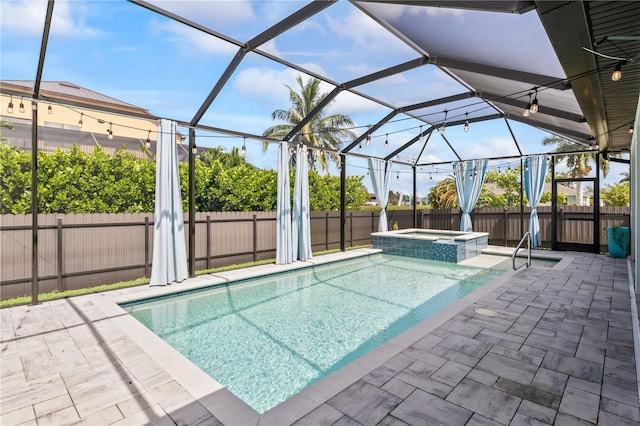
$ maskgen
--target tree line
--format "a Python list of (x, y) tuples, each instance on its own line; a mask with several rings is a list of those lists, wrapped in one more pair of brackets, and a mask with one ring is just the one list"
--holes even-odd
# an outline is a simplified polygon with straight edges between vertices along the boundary
[[(76, 144), (67, 151), (60, 149), (52, 153), (38, 152), (38, 212), (43, 213), (79, 214), (84, 213), (130, 213), (153, 212), (155, 205), (155, 176), (156, 164), (154, 160), (137, 158), (123, 148), (111, 156), (97, 145), (91, 154), (82, 151)], [(260, 169), (246, 162), (234, 148), (230, 153), (219, 147), (204, 152), (195, 161), (196, 190), (195, 201), (197, 211), (276, 211), (277, 193), (277, 171)], [(31, 153), (0, 142), (0, 214), (28, 214), (31, 209)], [(310, 169), (309, 177), (310, 210), (338, 210), (340, 206), (340, 177), (322, 174)], [(346, 182), (346, 209), (356, 209), (363, 205), (369, 197), (368, 192), (362, 182), (364, 176), (348, 176)], [(183, 210), (188, 211), (188, 164), (179, 164), (179, 170)], [(290, 169), (292, 192), (295, 171)]]

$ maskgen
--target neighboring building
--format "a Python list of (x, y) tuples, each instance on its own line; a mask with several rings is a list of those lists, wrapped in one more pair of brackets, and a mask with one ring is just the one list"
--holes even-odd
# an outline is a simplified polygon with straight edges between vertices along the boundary
[[(91, 153), (96, 145), (101, 145), (105, 152), (111, 154), (126, 147), (127, 151), (139, 158), (151, 157), (155, 151), (157, 136), (157, 120), (145, 109), (68, 82), (52, 81), (42, 81), (40, 88), (41, 98), (38, 103), (38, 147), (39, 151), (52, 152), (59, 148), (67, 150), (74, 144), (78, 145), (83, 152)], [(0, 84), (0, 119), (12, 123), (15, 130), (2, 129), (10, 144), (21, 149), (31, 150), (32, 100), (33, 81), (17, 80), (2, 80)], [(178, 151), (180, 161), (186, 161), (189, 152), (184, 145)], [(178, 135), (178, 143), (184, 141), (184, 136)], [(113, 138), (108, 138), (111, 130)], [(11, 102), (14, 108), (8, 108)]]
[[(566, 197), (567, 201), (566, 205), (577, 205), (577, 193), (576, 189), (561, 184), (557, 184), (558, 193), (563, 193)], [(497, 195), (501, 195), (504, 194), (503, 189), (497, 186), (497, 184), (490, 182), (485, 182), (484, 184), (489, 191)], [(585, 189), (583, 196), (583, 205), (588, 206), (590, 205), (591, 193)], [(543, 188), (543, 193), (552, 193), (551, 183), (549, 182), (545, 182)], [(540, 203), (539, 206), (550, 206), (551, 202), (546, 203)]]

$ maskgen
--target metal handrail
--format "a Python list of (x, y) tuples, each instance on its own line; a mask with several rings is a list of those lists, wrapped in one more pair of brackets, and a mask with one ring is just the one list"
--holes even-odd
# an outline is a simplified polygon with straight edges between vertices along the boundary
[[(530, 233), (526, 232), (516, 247), (512, 255), (512, 266), (514, 270), (520, 269), (521, 267), (526, 265), (528, 269), (531, 265), (531, 240)], [(521, 264), (516, 266), (515, 262), (516, 256), (518, 252), (526, 238), (527, 242), (527, 247), (528, 253), (527, 260)]]

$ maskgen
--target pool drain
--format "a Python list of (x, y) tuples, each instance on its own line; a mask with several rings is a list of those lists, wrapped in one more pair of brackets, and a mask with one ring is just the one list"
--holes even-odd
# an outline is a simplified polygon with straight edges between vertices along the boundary
[(495, 316), (498, 314), (494, 311), (489, 309), (481, 308), (475, 308), (474, 311), (475, 312), (482, 315), (489, 316)]

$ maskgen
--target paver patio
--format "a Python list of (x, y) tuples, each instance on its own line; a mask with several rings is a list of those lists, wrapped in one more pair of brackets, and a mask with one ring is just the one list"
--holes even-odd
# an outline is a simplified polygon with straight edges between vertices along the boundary
[[(163, 345), (141, 340), (143, 331), (136, 331), (131, 318), (119, 311), (113, 301), (131, 294), (150, 294), (158, 289), (135, 288), (1, 310), (1, 340), (0, 425), (126, 424), (183, 425), (253, 424), (278, 425), (426, 425), (437, 424), (468, 425), (545, 425), (639, 425), (640, 415), (628, 275), (626, 260), (584, 253), (565, 253), (565, 258), (554, 269), (534, 268), (511, 273), (402, 335), (261, 416), (211, 380), (202, 378), (202, 373), (178, 355), (162, 360)], [(474, 308), (485, 308), (496, 312), (495, 316), (480, 315)], [(201, 276), (191, 282), (204, 283), (212, 277)]]

